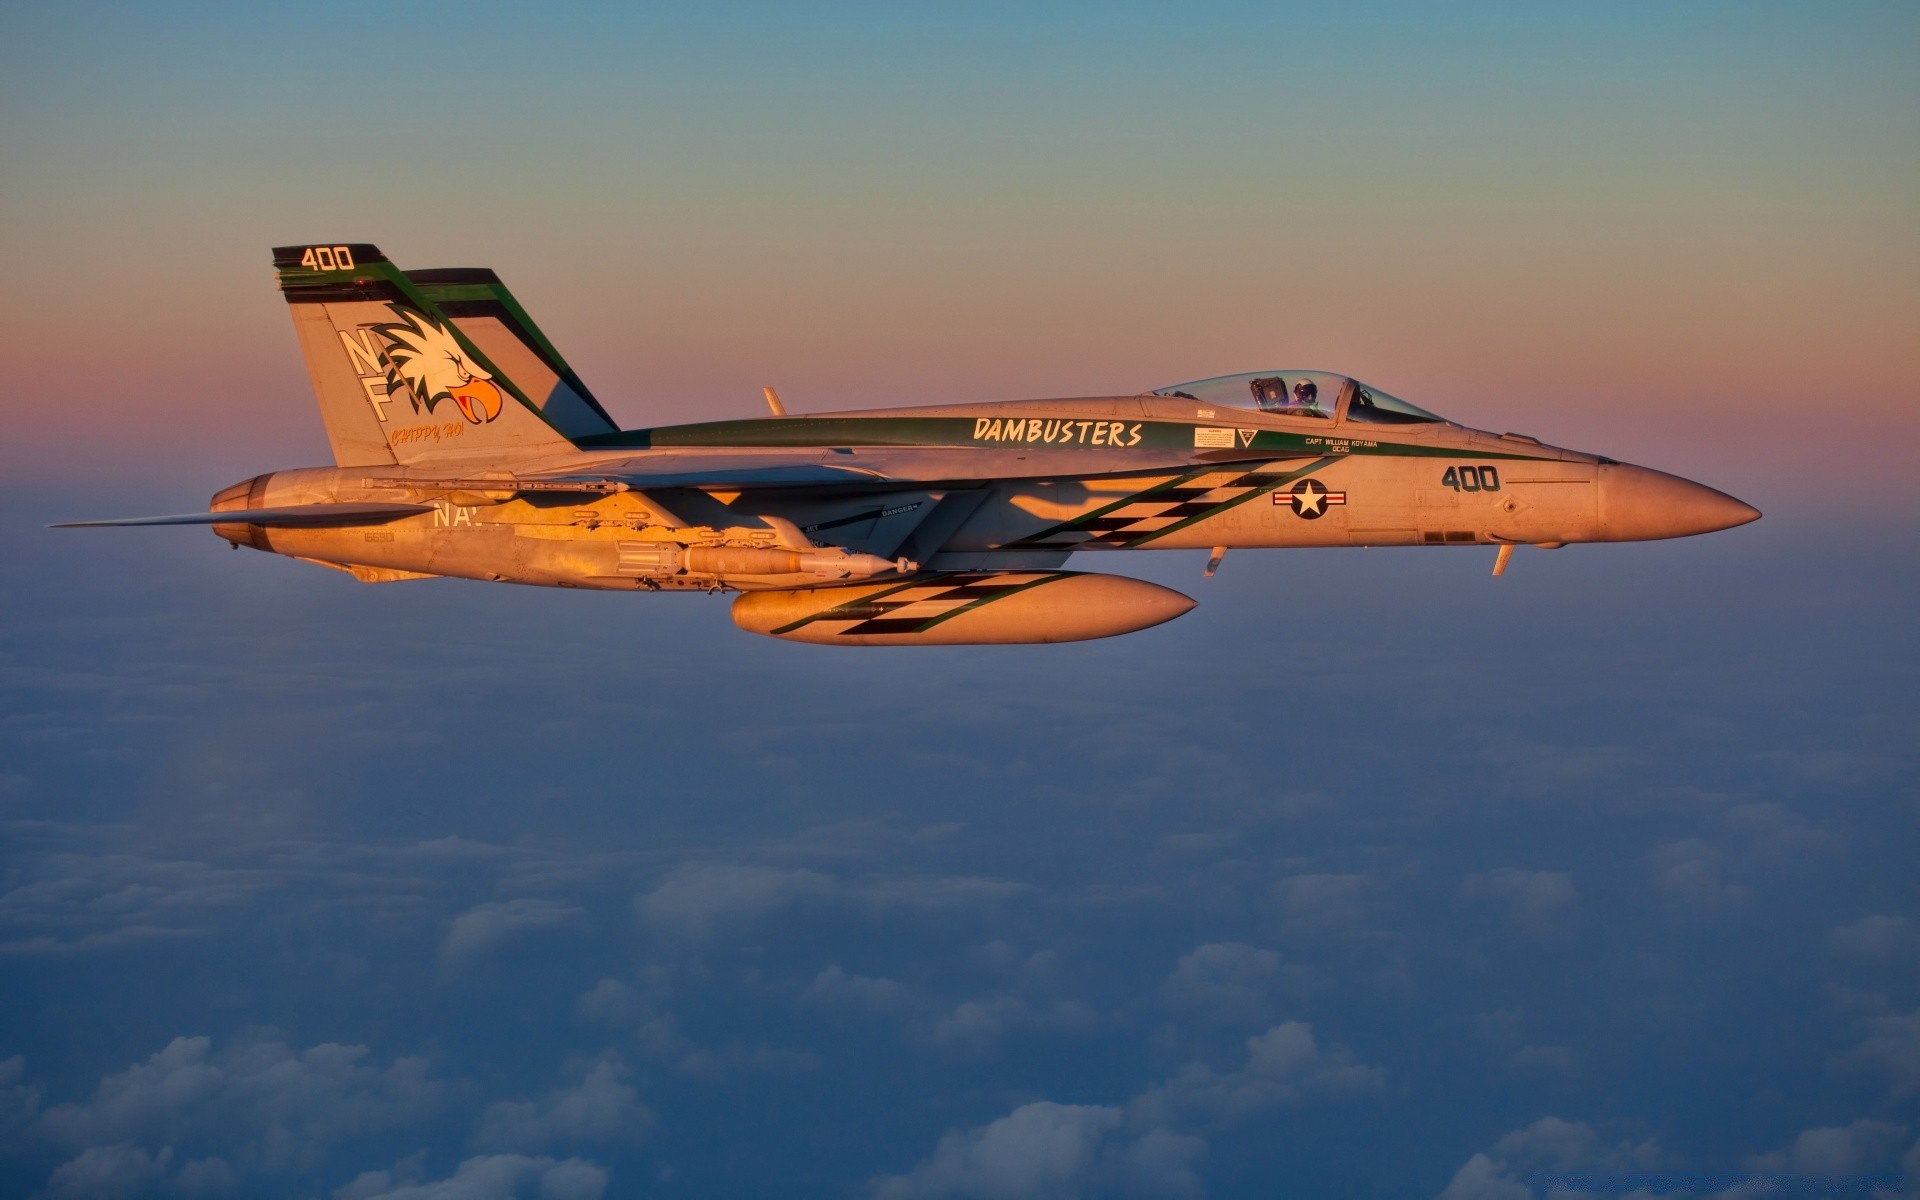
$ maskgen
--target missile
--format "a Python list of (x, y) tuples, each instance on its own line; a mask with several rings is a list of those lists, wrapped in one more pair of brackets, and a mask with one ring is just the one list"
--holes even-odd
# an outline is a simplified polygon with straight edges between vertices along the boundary
[(802, 573), (835, 580), (865, 578), (878, 574), (906, 572), (914, 565), (904, 560), (890, 560), (867, 554), (853, 553), (842, 550), (803, 552), (778, 548), (689, 546), (682, 553), (682, 560), (688, 573), (719, 576), (770, 576)]
[(730, 612), (736, 625), (747, 631), (788, 640), (843, 646), (1017, 644), (1088, 640), (1141, 630), (1178, 617), (1196, 606), (1191, 598), (1159, 585), (1127, 577), (1059, 571), (931, 572), (907, 579), (843, 586), (746, 592), (736, 599)]
[(684, 545), (662, 541), (622, 541), (617, 544), (619, 576), (627, 577), (669, 579), (677, 577), (723, 580), (739, 585), (758, 580), (757, 586), (793, 587), (817, 582), (821, 584), (865, 579), (878, 575), (908, 575), (918, 569), (916, 564), (904, 558), (891, 560), (835, 547), (803, 551), (777, 547)]

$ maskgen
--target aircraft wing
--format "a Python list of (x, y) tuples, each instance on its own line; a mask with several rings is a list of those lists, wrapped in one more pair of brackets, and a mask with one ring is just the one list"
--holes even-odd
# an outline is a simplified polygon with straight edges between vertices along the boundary
[(1233, 461), (1265, 461), (1287, 456), (1265, 450), (1257, 456), (1234, 450), (1057, 449), (965, 446), (961, 447), (856, 447), (843, 449), (812, 447), (727, 448), (714, 450), (668, 449), (591, 460), (545, 471), (522, 471), (517, 477), (559, 483), (571, 480), (616, 482), (635, 489), (678, 487), (703, 488), (739, 488), (877, 484), (888, 485), (1026, 478), (1079, 477), (1181, 470)]
[[(1255, 458), (1240, 450), (1051, 449), (1015, 446), (879, 447), (727, 447), (641, 451), (524, 470), (509, 478), (434, 479), (402, 478), (367, 480), (371, 486), (513, 493), (517, 491), (615, 491), (677, 488), (732, 489), (828, 487), (839, 489), (1035, 478), (1070, 478), (1177, 471), (1236, 462), (1264, 462), (1290, 455), (1265, 450)], [(240, 524), (287, 527), (373, 524), (434, 511), (427, 503), (347, 502), (58, 523), (51, 528)]]
[(49, 528), (118, 527), (177, 525), (254, 524), (268, 526), (294, 526), (361, 525), (431, 512), (433, 506), (407, 503), (323, 503), (274, 508), (231, 510), (108, 520), (57, 523)]

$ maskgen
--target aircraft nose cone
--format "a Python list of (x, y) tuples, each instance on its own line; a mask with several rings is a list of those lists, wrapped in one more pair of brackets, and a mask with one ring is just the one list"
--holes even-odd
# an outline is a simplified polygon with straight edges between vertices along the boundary
[(1758, 510), (1726, 494), (1678, 476), (1627, 464), (1608, 464), (1601, 467), (1599, 495), (1601, 521), (1610, 540), (1654, 540), (1712, 532), (1748, 523), (1762, 516)]

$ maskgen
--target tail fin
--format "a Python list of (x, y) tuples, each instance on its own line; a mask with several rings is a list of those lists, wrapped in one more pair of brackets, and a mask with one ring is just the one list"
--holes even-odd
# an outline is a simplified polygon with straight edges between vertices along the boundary
[(406, 271), (406, 276), (481, 352), (510, 375), (551, 424), (571, 439), (617, 432), (618, 427), (493, 271), (485, 268), (446, 268)]
[[(611, 431), (613, 424), (491, 272), (421, 272), (420, 282), (399, 271), (371, 244), (275, 247), (274, 260), (281, 289), (289, 304), (337, 464), (344, 466), (406, 464), (455, 455), (520, 450), (548, 452), (570, 449), (574, 437)], [(453, 315), (434, 302), (436, 293), (466, 312)]]

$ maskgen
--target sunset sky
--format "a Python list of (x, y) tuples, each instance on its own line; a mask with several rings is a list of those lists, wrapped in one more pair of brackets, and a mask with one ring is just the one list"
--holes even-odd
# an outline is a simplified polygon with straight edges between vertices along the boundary
[[(1920, 10), (1910, 4), (557, 6), (343, 4), (0, 7), (0, 470), (0, 1194), (464, 1200), (787, 1195), (906, 1198), (1920, 1196), (1920, 640), (1920, 484)], [(493, 266), (626, 426), (758, 415), (769, 383), (794, 411), (1136, 391), (1229, 372), (1290, 366), (1347, 372), (1451, 418), (1678, 472), (1757, 505), (1762, 522), (1684, 542), (1523, 551), (1493, 580), (1490, 549), (1234, 553), (1210, 580), (1197, 553), (1109, 555), (1202, 603), (1164, 628), (1088, 645), (868, 652), (789, 645), (739, 633), (717, 597), (591, 594), (441, 581), (373, 586), (183, 529), (47, 532), (47, 522), (182, 511), (257, 471), (326, 463), (328, 451), (267, 250), (304, 241), (375, 242), (403, 267)]]
[[(1181, 380), (1282, 365), (1346, 371), (1461, 420), (1705, 474), (1742, 496), (1798, 463), (1915, 497), (1897, 443), (1914, 435), (1920, 386), (1920, 94), (1910, 5), (1282, 6), (921, 6), (563, 8), (534, 18), (511, 6), (351, 6), (14, 8), (3, 47), (5, 209), (13, 286), (1, 298), (7, 409), (24, 428), (8, 450), (48, 468), (75, 446), (147, 470), (158, 446), (246, 469), (318, 461), (323, 443), (266, 266), (267, 246), (318, 239), (376, 242), (404, 266), (493, 265), (619, 417), (634, 426), (756, 412), (761, 385), (776, 384), (795, 409), (1137, 391)], [(1846, 432), (1809, 439), (1812, 414), (1838, 417)]]

